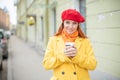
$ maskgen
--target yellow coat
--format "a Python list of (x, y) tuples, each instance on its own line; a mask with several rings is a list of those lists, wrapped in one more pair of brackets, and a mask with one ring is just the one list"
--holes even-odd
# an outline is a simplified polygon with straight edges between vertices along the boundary
[(51, 37), (48, 43), (48, 44), (45, 54), (43, 61), (43, 65), (45, 69), (49, 70), (53, 69), (53, 78), (52, 76), (51, 80), (90, 80), (90, 76), (89, 75), (88, 70), (94, 70), (96, 68), (97, 62), (94, 56), (93, 50), (90, 42), (87, 38), (82, 38), (78, 37), (75, 41), (75, 45), (77, 49), (77, 53), (75, 57), (73, 58), (68, 58), (64, 53), (65, 44), (61, 36), (55, 36)]

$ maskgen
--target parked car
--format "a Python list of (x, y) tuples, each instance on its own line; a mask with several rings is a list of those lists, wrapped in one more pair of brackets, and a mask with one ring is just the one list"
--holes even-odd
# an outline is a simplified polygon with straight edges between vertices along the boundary
[(6, 39), (7, 37), (7, 40), (9, 40), (11, 35), (11, 31), (9, 30), (8, 30), (4, 32), (5, 34)]
[(3, 56), (2, 48), (2, 44), (0, 42), (0, 72), (2, 70), (2, 66)]
[(5, 35), (4, 30), (1, 30), (0, 28), (0, 42), (2, 45), (3, 58), (6, 58), (7, 60), (8, 56), (8, 41)]

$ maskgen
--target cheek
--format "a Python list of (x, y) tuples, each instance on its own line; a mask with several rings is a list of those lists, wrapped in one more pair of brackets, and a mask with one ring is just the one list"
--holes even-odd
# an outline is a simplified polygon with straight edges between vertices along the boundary
[(75, 31), (77, 30), (77, 27), (75, 27), (71, 28)]
[(66, 30), (69, 29), (69, 26), (64, 26), (64, 27)]

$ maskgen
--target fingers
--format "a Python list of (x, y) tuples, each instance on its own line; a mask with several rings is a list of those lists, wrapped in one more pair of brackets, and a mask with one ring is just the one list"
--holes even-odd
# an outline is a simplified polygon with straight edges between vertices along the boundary
[(75, 54), (76, 52), (76, 50), (74, 49), (69, 50), (71, 49), (69, 49), (64, 51), (66, 54)]
[(67, 57), (73, 57), (77, 54), (66, 54)]
[(67, 56), (75, 56), (77, 52), (77, 51), (76, 47), (68, 46), (67, 46), (64, 51), (64, 52), (66, 55)]

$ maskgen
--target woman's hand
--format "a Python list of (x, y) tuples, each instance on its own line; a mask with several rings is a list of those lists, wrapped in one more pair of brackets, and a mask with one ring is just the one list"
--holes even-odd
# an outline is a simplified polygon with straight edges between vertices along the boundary
[(74, 57), (76, 55), (77, 51), (76, 47), (74, 46), (66, 46), (65, 50), (64, 51), (65, 55), (68, 57)]

